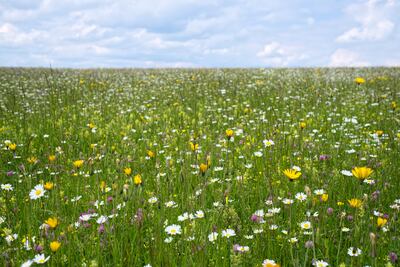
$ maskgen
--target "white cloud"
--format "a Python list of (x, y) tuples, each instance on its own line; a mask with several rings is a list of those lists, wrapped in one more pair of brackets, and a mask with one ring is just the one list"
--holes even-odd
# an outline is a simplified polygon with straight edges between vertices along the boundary
[(265, 64), (272, 66), (286, 66), (296, 61), (301, 60), (306, 58), (306, 55), (298, 52), (296, 48), (283, 45), (277, 42), (272, 42), (265, 45), (262, 50), (257, 53), (257, 56), (262, 59)]
[(369, 0), (365, 3), (359, 4), (352, 4), (347, 8), (347, 12), (353, 19), (361, 25), (351, 28), (336, 38), (336, 42), (346, 42), (370, 40), (374, 41), (383, 39), (392, 33), (395, 25), (390, 18), (390, 9), (393, 9), (395, 4), (393, 0), (390, 0), (386, 2), (379, 0)]
[(371, 64), (361, 59), (359, 54), (355, 52), (349, 50), (343, 49), (338, 49), (331, 55), (330, 59), (330, 63), (329, 66), (334, 67), (357, 67), (368, 66)]
[(26, 32), (21, 30), (17, 27), (12, 24), (8, 23), (6, 23), (0, 26), (0, 44), (2, 43), (14, 45), (27, 45), (42, 37), (47, 34), (40, 31), (35, 30), (27, 31)]

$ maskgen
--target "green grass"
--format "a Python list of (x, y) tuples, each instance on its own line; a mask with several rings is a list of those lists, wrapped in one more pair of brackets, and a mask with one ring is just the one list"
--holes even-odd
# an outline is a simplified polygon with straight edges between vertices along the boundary
[[(399, 216), (400, 202), (400, 110), (395, 104), (400, 105), (400, 68), (344, 69), (236, 69), (168, 70), (81, 70), (7, 69), (0, 69), (0, 185), (11, 184), (13, 191), (0, 190), (0, 215), (4, 221), (0, 226), (0, 261), (5, 266), (18, 266), (41, 253), (51, 258), (45, 263), (50, 266), (221, 266), (261, 266), (265, 259), (272, 259), (282, 266), (311, 266), (313, 259), (326, 261), (331, 266), (384, 266), (390, 262), (389, 253), (400, 254)], [(356, 166), (367, 166), (373, 170), (370, 184), (342, 174), (343, 170), (351, 171)], [(28, 195), (34, 187), (51, 181), (55, 186), (35, 201)], [(283, 174), (283, 170), (300, 166), (302, 175), (292, 182)], [(181, 226), (181, 234), (175, 235), (169, 244), (165, 227), (174, 224)], [(178, 217), (186, 212), (193, 215), (198, 210), (204, 211), (204, 218), (193, 217), (179, 222)], [(53, 230), (43, 223), (50, 217), (59, 219), (59, 223)], [(347, 252), (350, 247), (361, 248), (362, 254), (352, 258)], [(348, 200), (354, 198), (362, 200), (360, 208), (350, 207)], [(236, 235), (228, 239), (221, 234), (224, 229), (233, 229)], [(56, 239), (62, 246), (54, 253), (48, 245)], [(93, 215), (88, 222), (79, 221), (80, 215), (89, 212)], [(234, 244), (249, 247), (248, 251), (241, 253), (234, 250)], [(100, 216), (112, 216), (102, 226), (96, 222)], [(302, 191), (308, 198), (302, 203), (294, 197)], [(315, 191), (322, 188), (328, 197), (323, 201)], [(383, 228), (377, 226), (378, 217), (388, 218)], [(299, 224), (305, 221), (311, 222), (311, 229), (303, 230)], [(217, 239), (211, 243), (207, 237), (214, 231), (218, 233)], [(142, 184), (136, 185), (133, 179), (136, 174), (141, 174)], [(77, 160), (84, 160), (83, 166), (77, 169), (72, 163)], [(203, 175), (199, 169), (201, 163), (210, 165)], [(361, 76), (367, 81), (359, 85), (353, 80)], [(265, 146), (262, 140), (273, 140), (274, 146)], [(230, 140), (226, 135), (227, 128), (235, 132)], [(197, 151), (192, 151), (190, 142), (200, 145)], [(167, 201), (174, 201), (177, 207), (166, 207)], [(258, 210), (264, 210), (264, 216), (252, 216)], [(123, 174), (126, 167), (133, 169), (130, 175)], [(272, 215), (271, 208), (279, 208), (280, 212)], [(283, 203), (284, 198), (294, 200), (288, 205)], [(157, 203), (148, 202), (151, 197), (157, 197)], [(57, 156), (53, 162), (47, 158), (51, 155)], [(320, 155), (328, 155), (326, 160), (320, 159)], [(23, 245), (28, 239), (30, 249)], [(147, 157), (150, 150), (156, 156)], [(13, 234), (19, 235), (11, 242)], [(341, 231), (345, 226), (350, 232)], [(297, 242), (288, 242), (295, 237)]]

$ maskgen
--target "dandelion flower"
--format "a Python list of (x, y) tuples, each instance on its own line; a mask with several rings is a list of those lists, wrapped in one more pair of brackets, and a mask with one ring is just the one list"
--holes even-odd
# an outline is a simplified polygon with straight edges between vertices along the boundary
[(47, 190), (52, 190), (54, 186), (54, 183), (52, 182), (47, 182), (44, 184), (44, 188)]
[(45, 222), (49, 227), (53, 229), (57, 227), (59, 223), (58, 219), (54, 217), (53, 218), (51, 217), (46, 220), (45, 221)]
[(299, 179), (302, 173), (293, 169), (286, 169), (282, 172), (287, 176), (285, 177), (288, 177), (290, 181), (293, 181)]
[(234, 134), (234, 131), (231, 129), (227, 129), (225, 133), (226, 133), (226, 138), (227, 136), (228, 140), (232, 138)]
[(354, 80), (355, 83), (359, 85), (364, 84), (365, 83), (365, 79), (361, 77), (356, 77)]
[(360, 199), (356, 199), (354, 198), (349, 200), (348, 201), (349, 205), (354, 208), (360, 208), (362, 204), (362, 201)]
[(140, 185), (142, 182), (142, 178), (140, 174), (136, 174), (138, 175), (135, 175), (133, 181), (134, 179), (134, 184), (136, 185)]
[(83, 166), (84, 160), (77, 160), (73, 162), (73, 166), (78, 169), (79, 168)]
[(378, 217), (377, 220), (377, 225), (379, 228), (384, 226), (387, 222), (387, 219), (386, 218)]
[(50, 243), (50, 247), (51, 251), (55, 252), (60, 248), (61, 244), (61, 243), (57, 241), (54, 241)]
[(374, 171), (370, 168), (366, 167), (356, 167), (352, 170), (352, 174), (358, 179), (362, 181), (363, 180), (369, 177), (373, 172)]
[(124, 174), (128, 176), (132, 173), (132, 169), (128, 167), (126, 167), (126, 169), (125, 167), (123, 171), (124, 173)]

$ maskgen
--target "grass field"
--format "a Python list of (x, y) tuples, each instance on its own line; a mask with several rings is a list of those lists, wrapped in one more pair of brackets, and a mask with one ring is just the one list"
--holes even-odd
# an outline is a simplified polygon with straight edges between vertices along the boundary
[(36, 265), (44, 263), (49, 266), (352, 266), (400, 266), (396, 256), (400, 254), (400, 106), (400, 68), (338, 69), (255, 69), (151, 70), (79, 70), (11, 69), (2, 68), (0, 72), (0, 263), (5, 266)]

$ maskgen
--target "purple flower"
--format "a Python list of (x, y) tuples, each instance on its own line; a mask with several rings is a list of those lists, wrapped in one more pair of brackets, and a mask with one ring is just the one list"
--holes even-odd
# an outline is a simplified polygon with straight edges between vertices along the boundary
[(328, 155), (323, 154), (319, 156), (319, 160), (322, 161), (328, 160), (329, 159), (329, 155)]
[(334, 208), (329, 207), (327, 210), (327, 214), (330, 215), (332, 215), (334, 210), (332, 209)]
[(34, 248), (37, 253), (41, 253), (43, 251), (43, 247), (39, 244), (34, 247)]
[(398, 257), (396, 253), (394, 252), (390, 252), (389, 254), (389, 258), (392, 263), (397, 263), (398, 259)]
[(14, 171), (8, 171), (7, 174), (8, 177), (10, 177), (14, 175)]

